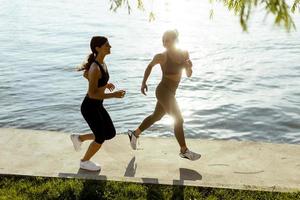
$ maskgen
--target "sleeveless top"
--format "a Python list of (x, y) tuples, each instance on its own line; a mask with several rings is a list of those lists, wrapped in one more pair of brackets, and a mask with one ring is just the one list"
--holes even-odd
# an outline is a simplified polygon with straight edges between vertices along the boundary
[(163, 73), (165, 75), (173, 75), (178, 74), (182, 71), (183, 67), (183, 62), (179, 63), (172, 61), (172, 59), (170, 57), (168, 53), (166, 53), (167, 55), (166, 61)]
[(101, 87), (105, 86), (107, 83), (109, 79), (109, 74), (107, 70), (105, 71), (103, 67), (103, 65), (102, 65), (97, 61), (93, 61), (99, 66), (102, 76), (103, 77), (99, 78), (98, 83), (98, 88)]

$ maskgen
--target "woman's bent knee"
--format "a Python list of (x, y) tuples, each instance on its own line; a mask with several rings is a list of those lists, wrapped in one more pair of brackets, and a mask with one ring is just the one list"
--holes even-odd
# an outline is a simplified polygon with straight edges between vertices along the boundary
[(115, 137), (116, 135), (116, 131), (117, 130), (113, 129), (107, 134), (105, 139), (108, 140), (109, 140)]
[(181, 125), (185, 122), (184, 121), (182, 117), (179, 117), (175, 118), (175, 124), (177, 125)]
[(99, 138), (100, 137), (95, 137), (95, 138), (94, 142), (100, 145), (102, 145), (104, 143), (105, 139), (101, 137)]

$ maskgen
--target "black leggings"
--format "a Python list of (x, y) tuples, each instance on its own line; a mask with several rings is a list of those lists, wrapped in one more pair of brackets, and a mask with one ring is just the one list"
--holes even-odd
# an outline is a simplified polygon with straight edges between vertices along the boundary
[(99, 144), (101, 144), (106, 140), (112, 139), (116, 135), (116, 131), (112, 121), (109, 115), (106, 110), (103, 106), (103, 100), (100, 100), (92, 99), (87, 96), (86, 96), (83, 101), (81, 107), (81, 112), (84, 118), (95, 136), (95, 141)]
[(157, 86), (156, 91), (156, 95), (157, 101), (155, 109), (153, 113), (143, 120), (143, 121), (139, 127), (140, 130), (143, 131), (145, 130), (155, 123), (155, 122), (160, 120), (166, 113), (172, 116), (175, 120), (174, 127), (174, 131), (177, 138), (178, 139), (182, 140), (183, 137), (184, 139), (183, 123), (184, 121), (181, 114), (178, 104), (175, 97), (176, 90), (178, 86), (178, 83), (164, 77), (163, 78), (159, 85)]

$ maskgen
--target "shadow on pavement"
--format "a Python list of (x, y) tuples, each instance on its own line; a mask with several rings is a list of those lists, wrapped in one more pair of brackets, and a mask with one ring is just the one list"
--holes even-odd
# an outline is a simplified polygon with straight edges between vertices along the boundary
[(135, 156), (134, 156), (129, 163), (126, 169), (124, 176), (127, 177), (134, 177), (136, 172), (137, 166), (137, 164), (135, 162)]

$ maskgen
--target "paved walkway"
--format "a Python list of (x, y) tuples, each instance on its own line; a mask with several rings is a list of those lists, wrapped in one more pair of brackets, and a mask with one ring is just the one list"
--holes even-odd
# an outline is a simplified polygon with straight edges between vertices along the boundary
[(88, 146), (89, 142), (83, 143), (83, 150), (75, 153), (68, 133), (14, 129), (0, 129), (0, 174), (6, 174), (54, 177), (74, 177), (88, 179), (111, 180), (145, 183), (186, 185), (212, 187), (257, 190), (286, 191), (300, 191), (300, 145), (280, 144), (216, 140), (188, 139), (187, 143), (191, 149), (202, 154), (200, 160), (193, 162), (179, 157), (177, 144), (175, 138), (163, 138), (141, 137), (141, 149), (135, 151), (131, 150), (128, 139), (126, 135), (119, 135), (112, 140), (105, 143), (102, 148), (92, 160), (102, 164), (102, 171), (95, 173), (79, 169), (79, 160), (84, 153)]

